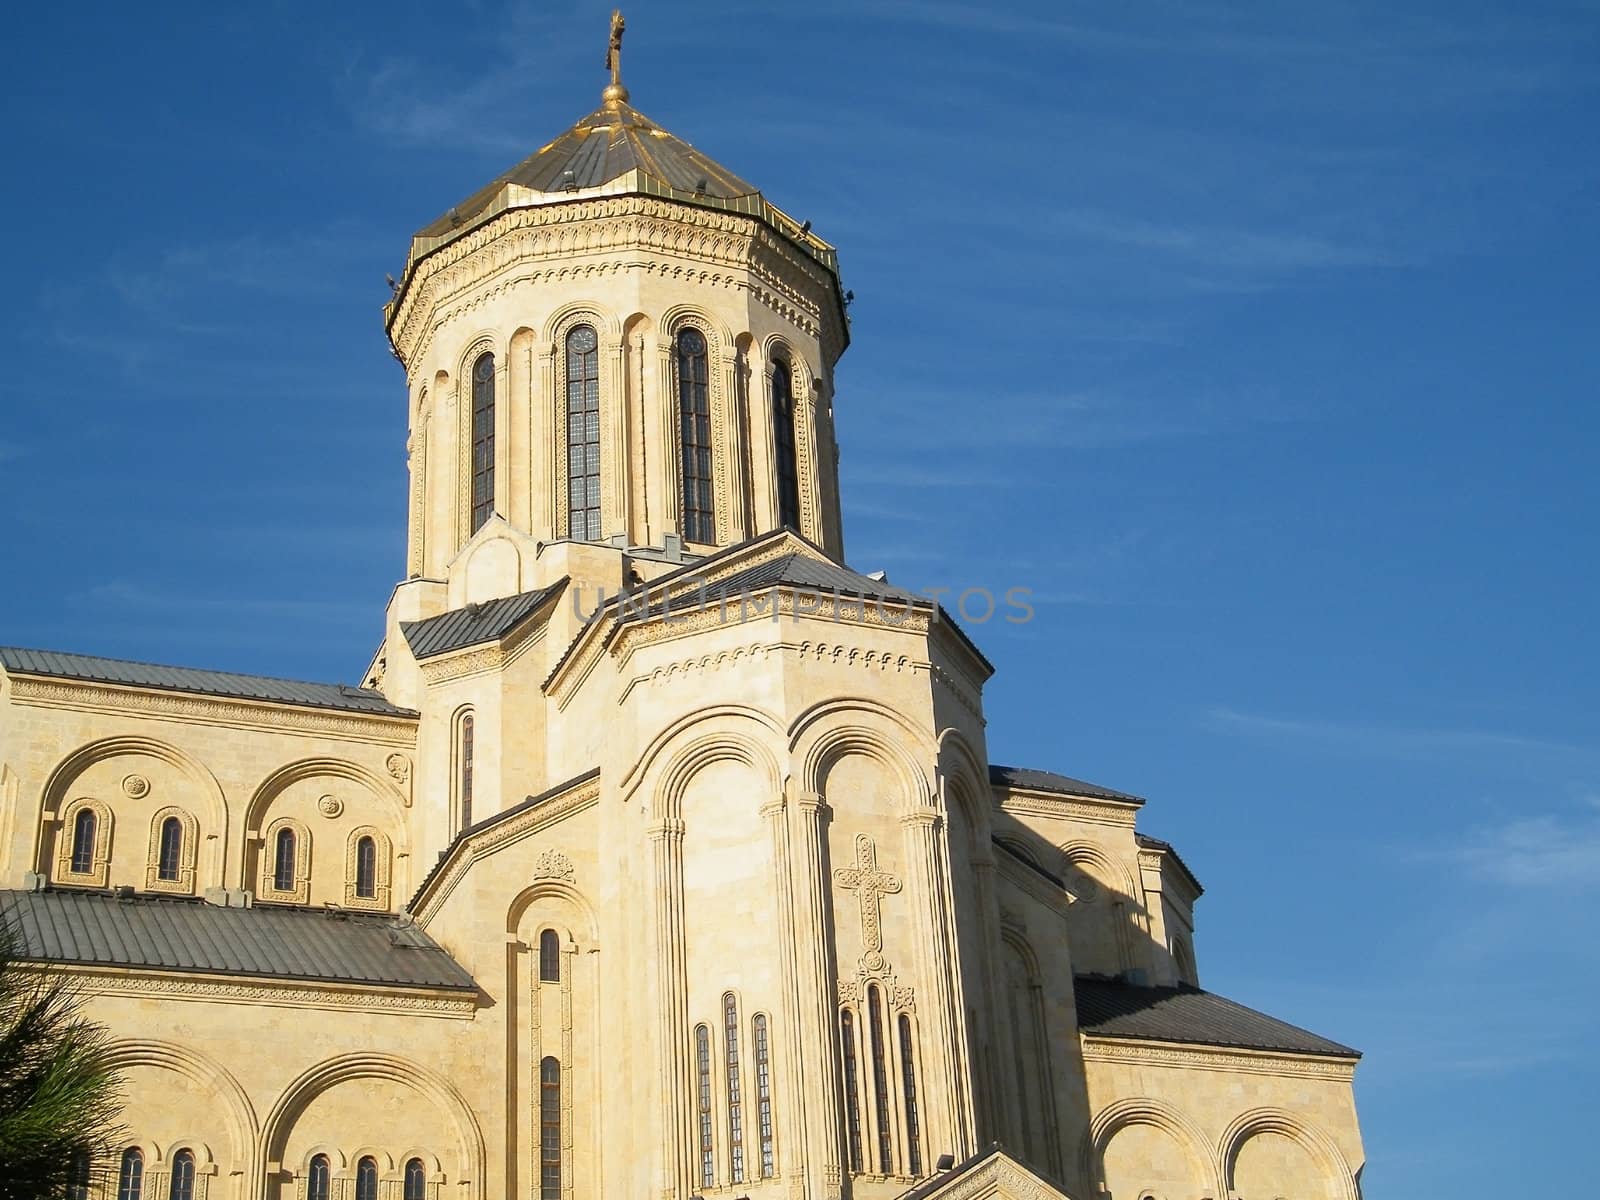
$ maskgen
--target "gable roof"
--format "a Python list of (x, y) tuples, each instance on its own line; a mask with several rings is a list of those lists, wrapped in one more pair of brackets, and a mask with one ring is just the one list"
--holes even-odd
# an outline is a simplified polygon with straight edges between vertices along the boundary
[(380, 716), (417, 718), (416, 711), (393, 705), (377, 690), (339, 684), (319, 683), (195, 668), (163, 665), (62, 652), (0, 646), (0, 664), (10, 674), (50, 677), (134, 687), (363, 713)]
[(1079, 779), (1041, 770), (991, 764), (989, 768), (989, 778), (992, 786), (1014, 788), (1114, 800), (1141, 805), (1145, 803), (1143, 798)]
[(568, 577), (563, 577), (548, 587), (467, 606), (417, 621), (402, 622), (400, 628), (416, 659), (421, 660), (471, 646), (503, 639), (568, 584)]
[(1173, 988), (1144, 987), (1092, 976), (1077, 976), (1074, 982), (1078, 1022), (1083, 1034), (1097, 1037), (1172, 1042), (1288, 1053), (1358, 1058), (1360, 1052), (1207, 991), (1186, 985)]
[(80, 965), (130, 967), (186, 973), (238, 975), (320, 982), (477, 992), (473, 978), (441, 947), (407, 919), (387, 915), (268, 906), (245, 908), (223, 907), (194, 899), (137, 895), (125, 898), (102, 891), (64, 889), (37, 891), (0, 890), (0, 922), (16, 931), (19, 958)]

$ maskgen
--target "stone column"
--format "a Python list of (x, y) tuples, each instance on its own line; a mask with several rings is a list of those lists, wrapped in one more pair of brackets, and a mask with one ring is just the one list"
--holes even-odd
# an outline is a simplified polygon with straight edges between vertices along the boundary
[(537, 540), (548, 541), (560, 535), (556, 515), (562, 511), (560, 494), (562, 475), (559, 456), (565, 453), (565, 438), (556, 436), (555, 419), (558, 408), (555, 373), (555, 347), (546, 344), (537, 350), (538, 367), (534, 377), (539, 381), (531, 398), (529, 495), (530, 531)]
[(680, 435), (676, 386), (675, 351), (669, 338), (658, 344), (658, 373), (659, 401), (656, 408), (658, 414), (660, 458), (651, 486), (661, 497), (662, 531), (682, 534), (680, 462)]
[(658, 1086), (662, 1104), (662, 1126), (659, 1147), (660, 1189), (684, 1200), (691, 1194), (692, 1166), (688, 1152), (693, 1138), (688, 1102), (693, 1080), (688, 1050), (687, 993), (682, 846), (685, 826), (681, 819), (667, 817), (650, 826), (648, 833), (652, 848), (655, 940), (656, 944), (655, 991), (658, 1029)]
[(724, 413), (725, 429), (721, 431), (726, 447), (726, 478), (716, 482), (721, 501), (727, 505), (727, 527), (723, 544), (732, 544), (747, 539), (750, 529), (748, 497), (748, 457), (744, 407), (741, 403), (737, 382), (738, 361), (736, 352), (730, 347), (724, 349), (720, 357), (721, 389), (725, 398)]
[(627, 390), (625, 385), (622, 340), (607, 337), (601, 344), (602, 415), (602, 536), (629, 532), (629, 480)]
[(807, 1143), (808, 1114), (804, 1108), (804, 1092), (799, 1083), (805, 1062), (799, 1024), (806, 1002), (799, 983), (802, 973), (801, 952), (795, 933), (794, 887), (789, 831), (786, 821), (787, 802), (782, 794), (761, 806), (760, 814), (767, 827), (773, 867), (779, 947), (782, 1006), (771, 1015), (775, 1026), (768, 1031), (772, 1046), (782, 1045), (778, 1130), (781, 1157), (777, 1164), (779, 1177), (787, 1174), (798, 1192), (804, 1185), (803, 1159)]
[(831, 881), (827, 869), (826, 828), (830, 813), (820, 794), (805, 791), (796, 797), (791, 819), (794, 848), (795, 938), (799, 948), (797, 979), (800, 991), (800, 1061), (808, 1072), (812, 1106), (806, 1115), (805, 1141), (801, 1149), (807, 1166), (803, 1194), (810, 1200), (838, 1200), (842, 1191), (841, 1173), (842, 1147), (839, 1105), (840, 1069), (837, 1036), (837, 982), (833, 968), (832, 931), (828, 926)]

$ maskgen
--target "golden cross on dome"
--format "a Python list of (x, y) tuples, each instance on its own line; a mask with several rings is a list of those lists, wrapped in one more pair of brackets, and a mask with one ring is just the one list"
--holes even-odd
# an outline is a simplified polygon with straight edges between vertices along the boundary
[(620, 59), (623, 35), (625, 30), (625, 21), (620, 9), (613, 11), (611, 18), (609, 44), (605, 65), (610, 72), (613, 86), (621, 86), (620, 69)]

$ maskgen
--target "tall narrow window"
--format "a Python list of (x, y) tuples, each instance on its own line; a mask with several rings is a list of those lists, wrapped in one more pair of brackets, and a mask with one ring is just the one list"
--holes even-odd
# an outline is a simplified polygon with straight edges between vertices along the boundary
[(79, 810), (73, 822), (73, 836), (70, 869), (74, 874), (88, 874), (93, 870), (95, 841), (97, 832), (97, 820), (95, 812), (91, 808), (86, 807)]
[(869, 1015), (869, 1037), (873, 1068), (879, 1167), (880, 1173), (888, 1176), (892, 1171), (891, 1126), (889, 1108), (889, 1097), (882, 1022), (881, 993), (875, 984), (868, 987)]
[(566, 387), (569, 505), (569, 530), (571, 538), (595, 540), (601, 536), (600, 482), (600, 421), (597, 334), (591, 326), (581, 325), (569, 331), (566, 341)]
[(412, 1158), (405, 1164), (403, 1188), (403, 1200), (425, 1200), (426, 1192), (426, 1174), (424, 1164), (420, 1158)]
[(471, 429), (472, 455), (471, 530), (474, 534), (488, 519), (493, 511), (494, 499), (495, 419), (495, 359), (492, 353), (486, 352), (478, 357), (472, 369), (472, 406)]
[(709, 1028), (701, 1023), (695, 1030), (700, 1172), (700, 1185), (706, 1189), (715, 1185), (715, 1173), (711, 1097), (711, 1053)]
[(297, 839), (293, 829), (286, 827), (279, 830), (276, 836), (273, 883), (274, 890), (282, 892), (290, 892), (295, 890), (295, 878)]
[(376, 896), (377, 850), (375, 839), (369, 835), (364, 835), (357, 840), (356, 853), (355, 889), (357, 897), (364, 899), (372, 899)]
[(89, 1151), (85, 1148), (80, 1147), (73, 1149), (69, 1162), (69, 1176), (66, 1194), (68, 1200), (89, 1200), (89, 1193), (91, 1176)]
[(553, 1057), (546, 1057), (541, 1061), (540, 1094), (541, 1200), (560, 1200), (562, 1176), (561, 1083), (559, 1061)]
[(378, 1182), (378, 1171), (376, 1159), (371, 1156), (364, 1156), (358, 1162), (356, 1170), (355, 1200), (377, 1200)]
[(739, 1029), (736, 998), (731, 992), (723, 996), (724, 1013), (725, 1059), (728, 1112), (731, 1182), (740, 1183), (745, 1181), (744, 1117), (742, 1101), (742, 1085), (739, 1056)]
[(902, 1083), (905, 1107), (908, 1167), (911, 1175), (915, 1177), (922, 1174), (919, 1118), (915, 1074), (914, 1050), (910, 1018), (902, 1013), (898, 1019), (899, 1046), (902, 1063)]
[(855, 1019), (852, 1010), (843, 1009), (840, 1020), (846, 1111), (845, 1115), (850, 1171), (860, 1173), (863, 1169), (862, 1140), (861, 1135)]
[(772, 1100), (770, 1051), (768, 1020), (764, 1014), (758, 1014), (752, 1021), (757, 1090), (760, 1155), (760, 1178), (775, 1178), (774, 1131)]
[(774, 363), (771, 381), (773, 432), (775, 457), (779, 524), (784, 527), (800, 530), (799, 488), (795, 431), (795, 409), (790, 368), (785, 362), (779, 361)]
[(474, 757), (474, 715), (469, 711), (460, 718), (458, 739), (459, 773), (459, 807), (460, 829), (464, 831), (472, 824)]
[(194, 1200), (195, 1168), (195, 1159), (191, 1150), (185, 1149), (179, 1151), (173, 1156), (169, 1182), (169, 1200)]
[(162, 824), (159, 842), (158, 869), (158, 878), (163, 881), (175, 881), (179, 880), (182, 855), (183, 828), (181, 820), (175, 816), (168, 816)]
[(307, 1176), (307, 1200), (329, 1200), (331, 1187), (330, 1178), (330, 1162), (326, 1155), (318, 1154), (311, 1159)]
[(123, 1152), (119, 1166), (117, 1200), (142, 1200), (144, 1163), (142, 1152), (138, 1147), (129, 1147)]
[(681, 452), (683, 538), (689, 541), (707, 543), (715, 540), (712, 458), (712, 437), (709, 402), (707, 345), (703, 333), (691, 327), (680, 331), (677, 338), (677, 355)]
[(546, 929), (540, 933), (539, 950), (539, 978), (541, 982), (558, 982), (560, 978), (560, 937), (554, 929)]

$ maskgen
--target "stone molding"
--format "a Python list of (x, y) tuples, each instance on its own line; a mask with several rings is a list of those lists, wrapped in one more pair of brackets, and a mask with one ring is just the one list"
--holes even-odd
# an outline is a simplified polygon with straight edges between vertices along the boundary
[(1357, 1063), (1346, 1059), (1186, 1044), (1158, 1043), (1133, 1039), (1103, 1038), (1080, 1032), (1085, 1061), (1148, 1067), (1165, 1067), (1178, 1070), (1203, 1070), (1285, 1077), (1324, 1079), (1343, 1082), (1352, 1082)]
[(1002, 811), (1016, 815), (1037, 816), (1133, 829), (1139, 805), (1118, 801), (1078, 797), (1066, 798), (1047, 797), (1038, 793), (1019, 793), (1003, 788), (993, 789)]
[(132, 715), (277, 733), (291, 731), (338, 739), (407, 747), (415, 746), (418, 718), (393, 716), (381, 717), (283, 705), (270, 701), (250, 701), (51, 679), (47, 680), (18, 676), (11, 680), (12, 698), (22, 706), (105, 713), (118, 716)]

